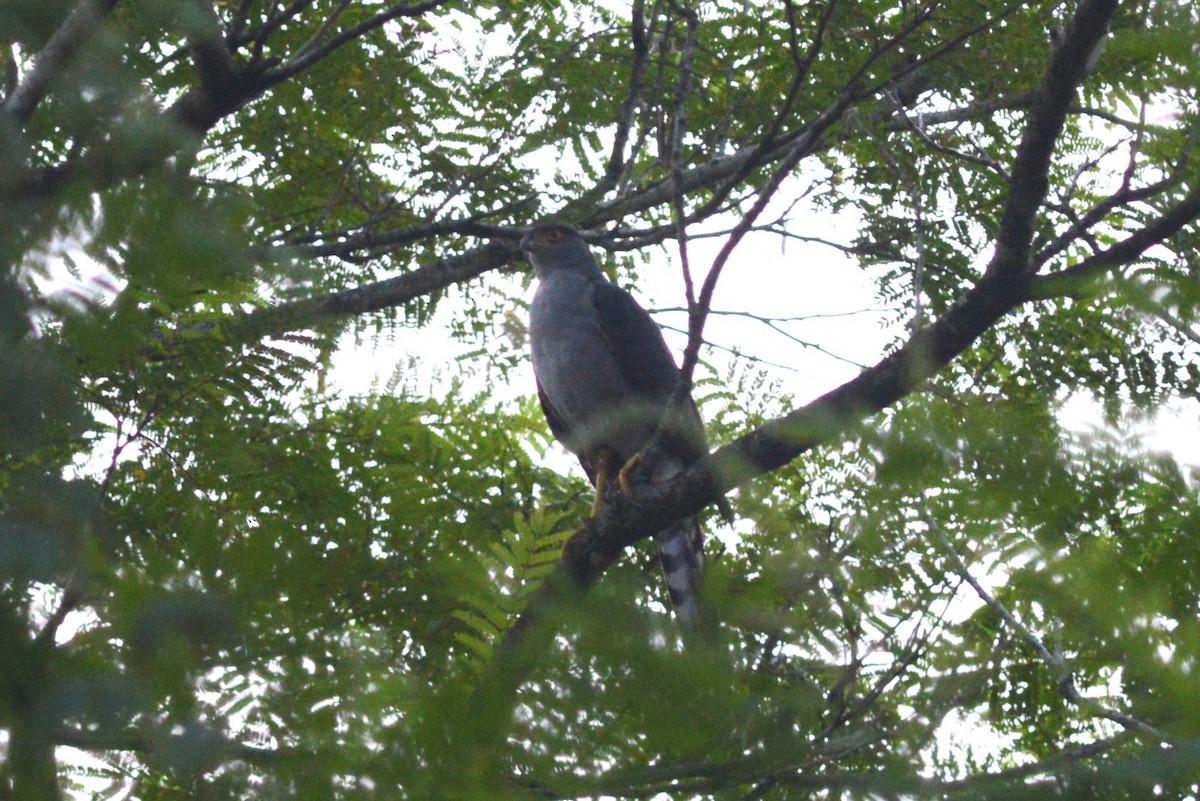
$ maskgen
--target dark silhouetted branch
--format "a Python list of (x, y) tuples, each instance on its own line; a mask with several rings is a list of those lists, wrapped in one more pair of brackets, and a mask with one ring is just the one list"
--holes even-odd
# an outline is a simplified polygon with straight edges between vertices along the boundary
[(392, 278), (343, 291), (255, 310), (233, 320), (222, 327), (223, 336), (233, 341), (244, 341), (316, 326), (338, 317), (364, 314), (395, 307), (521, 260), (523, 256), (514, 240), (498, 239), (462, 254), (445, 258)]

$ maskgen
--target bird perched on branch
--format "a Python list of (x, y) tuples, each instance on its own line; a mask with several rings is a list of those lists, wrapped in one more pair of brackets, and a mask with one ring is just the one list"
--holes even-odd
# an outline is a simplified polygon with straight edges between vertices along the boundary
[[(593, 516), (615, 483), (626, 489), (626, 476), (662, 424), (655, 457), (646, 464), (651, 482), (665, 483), (708, 453), (705, 433), (696, 407), (689, 395), (680, 403), (670, 403), (681, 374), (658, 326), (629, 293), (607, 280), (586, 243), (574, 228), (560, 224), (546, 224), (535, 227), (521, 242), (540, 280), (531, 305), (529, 334), (539, 399), (553, 435), (578, 458), (596, 490)], [(698, 593), (703, 554), (703, 534), (694, 516), (653, 534), (676, 615), (685, 626), (694, 627), (701, 617)]]

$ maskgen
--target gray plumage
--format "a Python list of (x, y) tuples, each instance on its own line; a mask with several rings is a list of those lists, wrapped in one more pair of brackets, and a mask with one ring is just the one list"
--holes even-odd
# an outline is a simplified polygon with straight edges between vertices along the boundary
[[(629, 293), (606, 280), (586, 243), (572, 227), (549, 223), (535, 228), (520, 242), (540, 279), (530, 309), (530, 342), (539, 398), (553, 435), (581, 461), (599, 496), (616, 481), (620, 470), (648, 444), (664, 415), (680, 373), (659, 328)], [(697, 518), (688, 518), (654, 535), (672, 603), (681, 622), (694, 627), (701, 618), (698, 593), (703, 554), (703, 538)], [(662, 458), (654, 461), (651, 481), (665, 483), (707, 452), (703, 424), (691, 399), (673, 415), (664, 430)]]

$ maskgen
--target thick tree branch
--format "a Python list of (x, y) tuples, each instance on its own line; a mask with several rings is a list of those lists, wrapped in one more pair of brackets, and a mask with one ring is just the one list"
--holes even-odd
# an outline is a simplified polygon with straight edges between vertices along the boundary
[(229, 48), (222, 33), (218, 17), (209, 0), (192, 0), (198, 22), (187, 38), (201, 86), (210, 97), (216, 99), (223, 98), (227, 93), (236, 89), (235, 75), (237, 67)]
[(221, 328), (223, 335), (236, 342), (316, 326), (335, 317), (362, 314), (392, 308), (523, 259), (515, 240), (499, 239), (459, 255), (445, 258), (392, 278), (352, 289), (255, 310), (233, 320)]
[(70, 64), (77, 54), (99, 29), (102, 22), (115, 6), (118, 0), (81, 0), (71, 12), (38, 54), (30, 71), (6, 99), (0, 110), (20, 125), (24, 125), (50, 90), (54, 82)]
[(1054, 50), (1046, 78), (1033, 102), (1028, 123), (1011, 170), (1010, 189), (1001, 217), (997, 243), (997, 254), (987, 270), (1014, 279), (1033, 268), (1029, 250), (1032, 241), (1035, 216), (1049, 189), (1049, 168), (1056, 143), (1065, 123), (1078, 86), (1086, 75), (1086, 58), (1107, 33), (1109, 21), (1116, 9), (1117, 0), (1089, 0), (1079, 5), (1060, 46)]

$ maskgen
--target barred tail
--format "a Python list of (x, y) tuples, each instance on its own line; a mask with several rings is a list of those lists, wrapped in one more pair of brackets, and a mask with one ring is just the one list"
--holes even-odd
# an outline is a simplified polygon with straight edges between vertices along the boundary
[(701, 612), (699, 592), (703, 562), (703, 535), (697, 518), (691, 518), (655, 535), (655, 539), (666, 584), (677, 617), (682, 625), (688, 628), (696, 628), (701, 620)]

